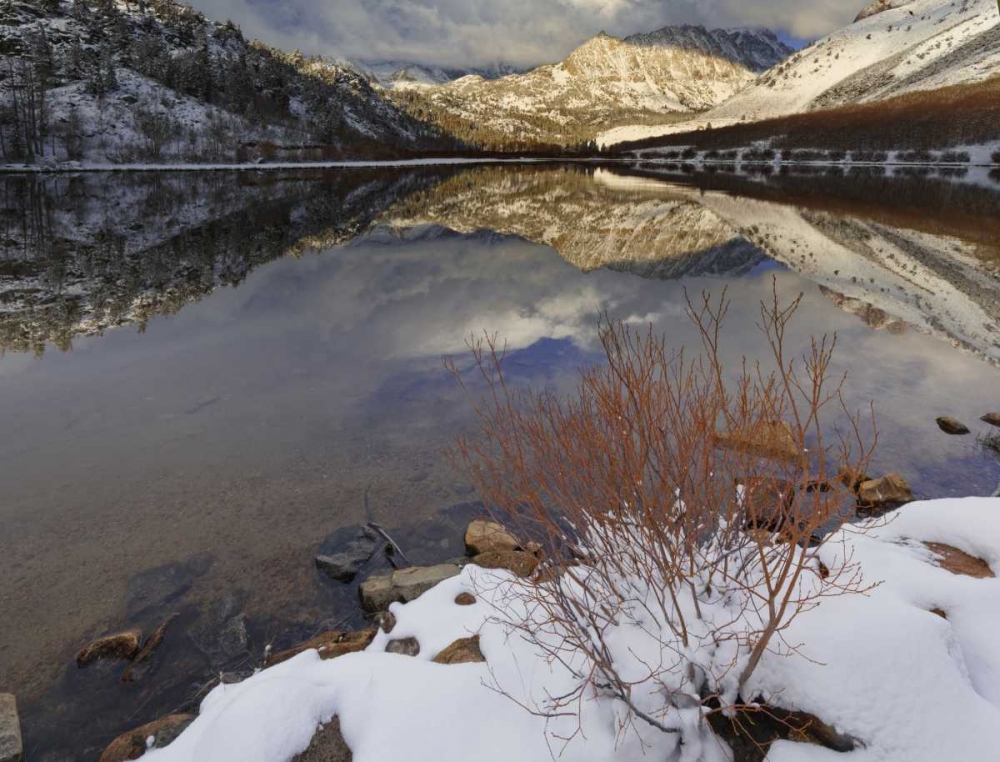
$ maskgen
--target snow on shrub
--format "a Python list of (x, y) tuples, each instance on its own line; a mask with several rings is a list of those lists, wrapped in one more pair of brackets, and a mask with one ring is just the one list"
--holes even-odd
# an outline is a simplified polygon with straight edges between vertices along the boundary
[[(548, 393), (525, 392), (509, 384), (503, 372), (504, 354), (492, 336), (473, 346), (484, 394), (465, 383), (481, 422), (481, 436), (461, 439), (456, 454), (489, 507), (539, 544), (545, 561), (537, 577), (515, 585), (496, 616), (512, 631), (576, 677), (572, 689), (526, 705), (531, 712), (549, 718), (577, 714), (594, 698), (616, 699), (623, 706), (618, 732), (653, 728), (671, 735), (693, 760), (707, 737), (703, 716), (714, 711), (735, 719), (737, 710), (766, 699), (744, 690), (765, 654), (794, 655), (797, 644), (785, 642), (782, 635), (796, 617), (826, 598), (867, 590), (848, 549), (831, 553), (829, 532), (853, 517), (854, 495), (837, 476), (838, 471), (864, 472), (875, 439), (874, 420), (866, 437), (861, 415), (850, 412), (841, 396), (843, 380), (829, 378), (836, 339), (812, 339), (803, 358), (792, 358), (785, 334), (801, 298), (783, 306), (775, 284), (773, 301), (761, 304), (760, 327), (771, 347), (770, 367), (745, 361), (736, 370), (723, 365), (718, 347), (728, 303), (705, 294), (687, 309), (702, 338), (703, 351), (696, 357), (668, 349), (664, 341), (623, 324), (605, 323), (600, 334), (607, 362), (582, 372), (578, 393), (570, 402)], [(516, 686), (498, 684), (495, 688), (517, 699)], [(529, 611), (528, 618), (505, 617), (507, 610)]]

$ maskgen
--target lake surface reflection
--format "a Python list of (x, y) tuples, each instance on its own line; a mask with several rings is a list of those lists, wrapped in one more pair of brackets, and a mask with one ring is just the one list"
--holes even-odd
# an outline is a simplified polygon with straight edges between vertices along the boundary
[[(753, 323), (774, 278), (783, 297), (805, 293), (793, 343), (803, 347), (811, 333), (839, 333), (839, 369), (849, 372), (853, 403), (875, 400), (882, 434), (876, 468), (903, 472), (923, 496), (989, 494), (1000, 480), (1000, 462), (972, 438), (950, 438), (937, 430), (934, 417), (949, 414), (970, 423), (1000, 406), (1000, 185), (988, 177), (849, 175), (686, 174), (670, 166), (501, 166), (299, 172), (0, 177), (0, 610), (0, 688), (20, 695), (30, 758), (91, 760), (118, 732), (197, 701), (213, 674), (244, 672), (259, 663), (266, 643), (284, 646), (338, 622), (360, 624), (354, 589), (319, 577), (311, 560), (317, 546), (334, 530), (375, 520), (388, 527), (416, 562), (461, 556), (461, 528), (476, 498), (442, 450), (472, 423), (469, 409), (440, 360), (464, 355), (469, 334), (496, 332), (508, 341), (510, 370), (517, 382), (572, 393), (577, 368), (597, 359), (596, 325), (601, 314), (652, 325), (678, 347), (696, 341), (684, 315), (684, 292), (727, 289), (733, 303), (724, 350), (733, 359), (763, 348)], [(126, 686), (109, 667), (78, 672), (71, 657), (88, 638), (127, 625), (153, 628), (172, 610), (182, 613), (150, 676)], [(234, 649), (214, 648), (216, 632), (238, 618), (245, 628)]]

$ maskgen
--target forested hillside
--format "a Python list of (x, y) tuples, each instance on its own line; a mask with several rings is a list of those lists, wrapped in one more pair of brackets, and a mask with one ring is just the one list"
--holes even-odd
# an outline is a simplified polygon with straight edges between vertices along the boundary
[(82, 160), (109, 162), (185, 160), (228, 161), (261, 158), (310, 159), (349, 155), (386, 156), (414, 150), (454, 147), (454, 143), (394, 106), (362, 75), (352, 69), (295, 53), (288, 54), (244, 37), (236, 24), (213, 22), (194, 9), (165, 0), (0, 0), (0, 156), (5, 162)]

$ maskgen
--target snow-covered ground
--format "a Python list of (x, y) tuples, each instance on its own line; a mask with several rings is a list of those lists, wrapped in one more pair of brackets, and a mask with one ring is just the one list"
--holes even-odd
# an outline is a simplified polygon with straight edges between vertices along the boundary
[[(306, 749), (317, 727), (337, 716), (356, 762), (468, 762), (543, 762), (555, 757), (572, 762), (638, 762), (642, 760), (725, 760), (728, 755), (711, 739), (700, 748), (677, 748), (675, 737), (649, 728), (618, 735), (622, 706), (614, 699), (596, 696), (581, 704), (581, 715), (544, 718), (529, 713), (493, 689), (498, 686), (522, 702), (560, 694), (574, 681), (560, 662), (543, 658), (500, 620), (524, 615), (510, 599), (512, 576), (471, 566), (409, 604), (392, 606), (397, 622), (391, 638), (416, 637), (422, 647), (416, 658), (383, 652), (389, 636), (381, 632), (366, 651), (324, 662), (311, 650), (238, 684), (218, 686), (203, 702), (198, 720), (171, 745), (143, 757), (154, 762), (285, 762)], [(941, 558), (923, 543), (942, 543), (986, 561), (994, 573), (1000, 571), (1000, 499), (970, 498), (913, 503), (900, 510), (891, 521), (861, 533), (846, 529), (820, 552), (824, 561), (833, 566), (835, 553), (852, 552), (868, 583), (882, 583), (868, 594), (830, 598), (795, 619), (784, 640), (801, 646), (797, 656), (766, 654), (751, 686), (778, 705), (809, 711), (865, 745), (845, 755), (807, 744), (780, 741), (770, 748), (769, 762), (943, 762), (986, 762), (997, 759), (996, 729), (1000, 711), (1000, 580), (957, 575), (937, 565)], [(487, 664), (438, 665), (431, 660), (454, 640), (478, 634)], [(626, 636), (616, 642), (616, 659), (628, 659), (632, 642)], [(458, 606), (453, 599), (464, 591), (478, 596), (475, 606)]]

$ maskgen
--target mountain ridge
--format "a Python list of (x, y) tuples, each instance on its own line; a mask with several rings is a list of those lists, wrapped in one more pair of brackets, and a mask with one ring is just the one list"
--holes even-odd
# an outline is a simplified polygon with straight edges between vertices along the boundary
[(416, 117), (428, 120), (465, 141), (486, 148), (515, 148), (545, 143), (564, 147), (589, 142), (610, 125), (632, 121), (674, 121), (722, 103), (754, 81), (758, 72), (794, 53), (770, 31), (738, 30), (713, 30), (691, 27), (669, 27), (624, 39), (601, 33), (582, 43), (561, 62), (540, 66), (528, 72), (490, 80), (471, 75), (443, 85), (392, 92), (394, 100)]

